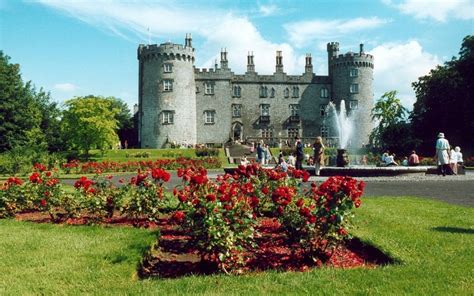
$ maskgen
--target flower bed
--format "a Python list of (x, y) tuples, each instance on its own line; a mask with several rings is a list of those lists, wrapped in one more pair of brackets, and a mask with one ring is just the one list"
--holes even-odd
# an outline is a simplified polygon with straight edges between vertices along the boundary
[(208, 169), (220, 168), (222, 164), (218, 158), (210, 157), (199, 159), (192, 159), (181, 157), (174, 159), (164, 159), (141, 161), (113, 162), (115, 161), (91, 162), (80, 162), (77, 160), (73, 160), (60, 166), (65, 172), (67, 174), (71, 173), (80, 174), (87, 174), (99, 172), (103, 173), (122, 172), (131, 172), (139, 170), (144, 171), (150, 170), (155, 168), (159, 168), (169, 170), (174, 170), (187, 167), (202, 167)]
[(72, 223), (79, 222), (111, 223), (114, 218), (137, 225), (149, 225), (157, 222), (171, 209), (169, 220), (176, 224), (177, 230), (187, 234), (189, 247), (199, 256), (199, 261), (226, 273), (242, 271), (247, 265), (251, 254), (257, 254), (262, 250), (261, 239), (265, 234), (265, 219), (271, 216), (273, 228), (281, 233), (280, 239), (291, 252), (291, 257), (300, 257), (308, 264), (319, 265), (328, 263), (350, 236), (352, 210), (360, 206), (364, 183), (349, 177), (331, 177), (320, 185), (302, 186), (309, 178), (308, 172), (291, 169), (287, 172), (264, 169), (256, 164), (238, 167), (233, 175), (228, 174), (218, 177), (215, 181), (208, 179), (206, 169), (194, 166), (178, 169), (178, 175), (184, 182), (173, 189), (173, 195), (165, 194), (165, 183), (169, 181), (170, 175), (165, 169), (157, 168), (141, 171), (122, 187), (114, 187), (109, 177), (98, 174), (93, 178), (82, 177), (73, 184), (76, 189), (73, 193), (65, 193), (55, 177), (55, 173), (38, 164), (26, 182), (12, 177), (4, 183), (0, 192), (0, 216), (11, 216), (21, 212), (35, 211), (49, 214), (51, 221)]

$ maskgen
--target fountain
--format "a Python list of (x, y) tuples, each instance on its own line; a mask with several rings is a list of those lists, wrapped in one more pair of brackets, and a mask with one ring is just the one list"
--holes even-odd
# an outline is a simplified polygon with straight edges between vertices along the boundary
[(336, 165), (339, 167), (345, 167), (349, 162), (347, 153), (346, 149), (349, 143), (350, 138), (353, 129), (353, 125), (350, 119), (347, 115), (345, 104), (345, 100), (341, 100), (340, 104), (340, 108), (339, 112), (338, 112), (334, 103), (330, 102), (328, 106), (333, 118), (334, 124), (338, 132), (339, 140), (337, 152)]

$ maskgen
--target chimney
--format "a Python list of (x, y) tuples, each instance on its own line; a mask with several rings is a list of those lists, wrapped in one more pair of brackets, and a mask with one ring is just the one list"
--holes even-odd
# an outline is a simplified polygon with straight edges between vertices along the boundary
[(283, 72), (282, 55), (282, 51), (277, 51), (276, 54), (276, 71), (277, 73), (281, 73)]
[(360, 45), (360, 54), (362, 55), (364, 52), (364, 45), (362, 42)]
[(255, 72), (255, 69), (253, 52), (248, 52), (247, 61), (247, 72)]
[(221, 59), (220, 63), (221, 65), (221, 69), (228, 69), (228, 67), (227, 52), (225, 48), (222, 50), (221, 48)]
[(313, 73), (313, 71), (312, 58), (310, 53), (307, 53), (305, 59), (305, 73)]

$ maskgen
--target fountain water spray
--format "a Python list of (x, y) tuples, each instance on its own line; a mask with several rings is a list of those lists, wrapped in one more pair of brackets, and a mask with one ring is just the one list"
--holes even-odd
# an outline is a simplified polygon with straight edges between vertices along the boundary
[(330, 102), (328, 106), (331, 115), (332, 112), (333, 123), (338, 132), (339, 140), (339, 148), (344, 149), (348, 147), (350, 137), (352, 133), (353, 129), (353, 125), (350, 119), (347, 115), (345, 104), (345, 100), (341, 100), (340, 105), (340, 110), (338, 113), (334, 103)]

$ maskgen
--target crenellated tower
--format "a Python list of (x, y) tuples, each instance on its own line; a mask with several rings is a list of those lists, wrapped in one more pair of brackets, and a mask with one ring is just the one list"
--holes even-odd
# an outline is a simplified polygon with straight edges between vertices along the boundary
[(340, 108), (341, 101), (344, 100), (350, 117), (354, 120), (354, 133), (351, 139), (351, 146), (356, 147), (360, 147), (365, 144), (368, 144), (369, 139), (369, 135), (373, 128), (370, 116), (373, 105), (374, 96), (373, 91), (373, 79), (374, 57), (364, 52), (363, 44), (360, 44), (359, 53), (350, 52), (343, 54), (339, 54), (339, 45), (337, 42), (327, 43), (328, 59), (328, 71), (330, 80), (332, 83), (331, 100)]
[(169, 42), (158, 45), (139, 45), (138, 49), (139, 71), (139, 134), (140, 148), (161, 148), (168, 142), (195, 144), (197, 140), (196, 123), (196, 89), (193, 64), (195, 60), (191, 34), (187, 34), (184, 46)]

